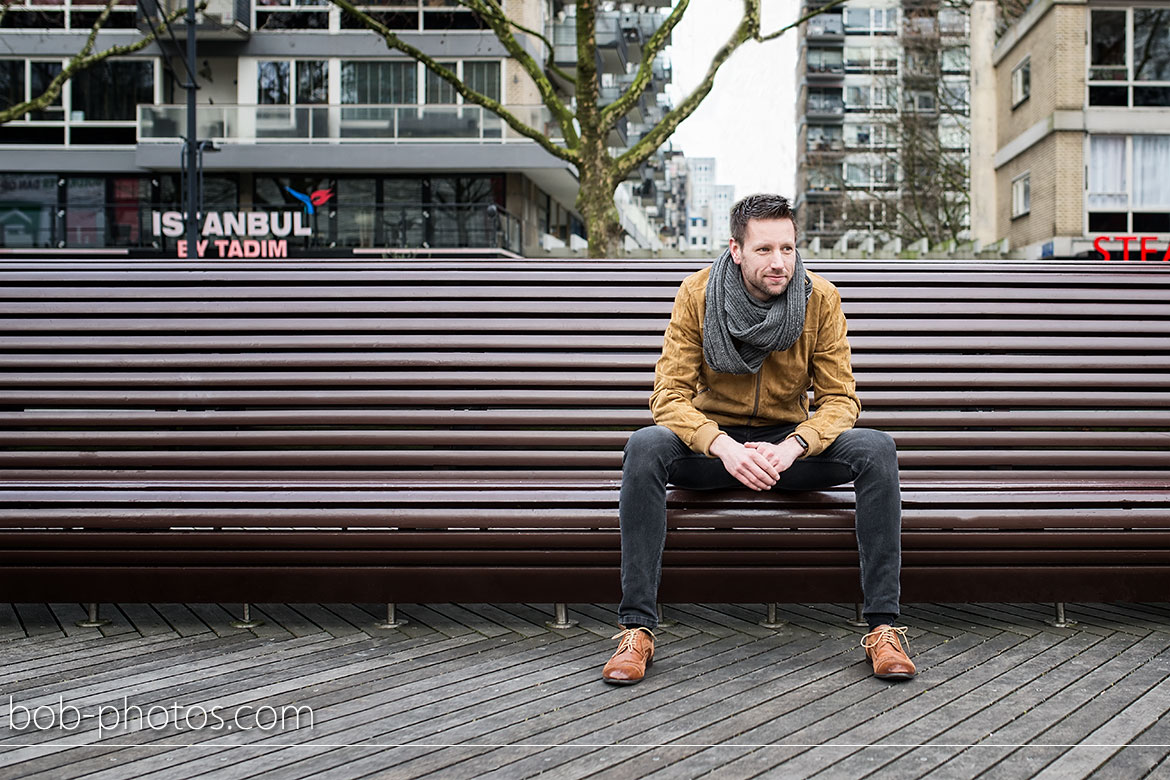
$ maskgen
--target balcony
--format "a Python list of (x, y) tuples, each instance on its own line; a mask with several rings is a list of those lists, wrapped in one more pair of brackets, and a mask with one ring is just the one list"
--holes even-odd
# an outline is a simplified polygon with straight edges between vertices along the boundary
[[(507, 126), (501, 118), (479, 106), (461, 105), (255, 105), (201, 104), (196, 111), (197, 132), (199, 139), (228, 144), (283, 143), (497, 143), (532, 142)], [(136, 136), (139, 143), (178, 142), (186, 134), (186, 107), (181, 105), (139, 105)], [(513, 105), (506, 108), (525, 122), (555, 140), (561, 137), (560, 129), (544, 106)]]
[(810, 158), (816, 159), (821, 158), (829, 158), (838, 157), (844, 154), (845, 150), (844, 140), (840, 138), (834, 139), (809, 139), (806, 146), (806, 152)]
[(810, 40), (841, 40), (845, 36), (841, 14), (824, 14), (807, 21), (806, 38)]
[[(631, 60), (629, 46), (625, 32), (621, 26), (621, 14), (617, 12), (599, 12), (596, 17), (595, 39), (598, 53), (604, 72), (624, 73), (627, 65)], [(573, 21), (575, 29), (575, 17), (570, 17)], [(640, 56), (640, 44), (637, 51)]]
[(838, 81), (844, 77), (845, 68), (841, 51), (828, 51), (816, 49), (808, 52), (806, 72), (809, 82)]
[(810, 96), (806, 106), (806, 117), (811, 120), (824, 120), (843, 119), (845, 110), (844, 102), (839, 99), (827, 99)]
[[(249, 38), (251, 30), (251, 0), (207, 0), (207, 7), (196, 16), (196, 37), (200, 40), (244, 40)], [(186, 6), (186, 0), (143, 0), (139, 5), (137, 25), (140, 30), (150, 33), (152, 26), (158, 29), (167, 15)], [(177, 35), (185, 36), (186, 21), (184, 16), (174, 22), (173, 27)]]

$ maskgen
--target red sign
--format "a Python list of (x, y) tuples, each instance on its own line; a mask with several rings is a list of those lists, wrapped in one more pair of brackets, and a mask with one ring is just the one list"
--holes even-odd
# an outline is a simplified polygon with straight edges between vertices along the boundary
[[(1138, 242), (1140, 257), (1141, 262), (1147, 261), (1149, 256), (1157, 257), (1162, 250), (1152, 246), (1147, 246), (1147, 242), (1158, 240), (1156, 236), (1131, 236), (1099, 236), (1094, 241), (1094, 248), (1101, 254), (1104, 261), (1111, 261), (1110, 251), (1102, 246), (1102, 242), (1111, 241), (1120, 241), (1122, 245), (1121, 254), (1121, 259), (1125, 261), (1129, 260), (1130, 242)], [(1170, 261), (1170, 243), (1161, 257), (1161, 261)]]

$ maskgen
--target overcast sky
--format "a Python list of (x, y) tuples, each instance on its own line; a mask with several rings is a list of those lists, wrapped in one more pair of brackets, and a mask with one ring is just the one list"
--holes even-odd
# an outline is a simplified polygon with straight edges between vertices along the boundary
[[(747, 42), (723, 65), (706, 100), (670, 139), (675, 149), (681, 149), (689, 157), (716, 157), (716, 183), (735, 185), (737, 198), (756, 192), (777, 192), (791, 197), (795, 195), (795, 104), (796, 30), (791, 30), (778, 39), (763, 44)], [(728, 39), (742, 15), (743, 0), (692, 0), (683, 19), (673, 32), (671, 51), (674, 78), (670, 93), (675, 105), (701, 80), (716, 50)], [(799, 3), (780, 0), (764, 0), (763, 33), (769, 33), (796, 19)]]

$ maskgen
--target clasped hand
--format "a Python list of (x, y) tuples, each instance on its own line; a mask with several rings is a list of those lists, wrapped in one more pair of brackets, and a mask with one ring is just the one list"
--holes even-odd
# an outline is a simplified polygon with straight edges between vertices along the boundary
[(804, 451), (802, 446), (793, 439), (787, 439), (778, 444), (763, 442), (749, 442), (741, 444), (723, 433), (712, 444), (709, 451), (721, 460), (726, 470), (744, 485), (754, 490), (761, 491), (769, 489), (774, 486), (781, 476)]

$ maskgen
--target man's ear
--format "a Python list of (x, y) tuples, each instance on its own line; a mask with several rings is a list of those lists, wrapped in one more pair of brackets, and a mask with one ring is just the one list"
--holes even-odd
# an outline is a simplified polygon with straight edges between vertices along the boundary
[(734, 238), (729, 238), (729, 249), (734, 262), (739, 265), (741, 261), (741, 249)]

